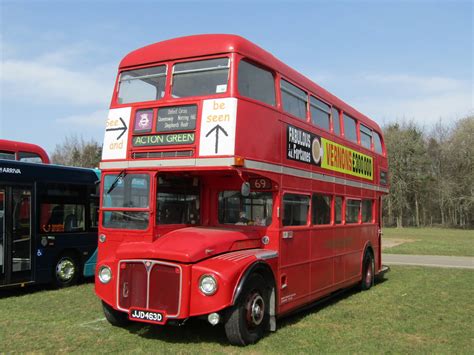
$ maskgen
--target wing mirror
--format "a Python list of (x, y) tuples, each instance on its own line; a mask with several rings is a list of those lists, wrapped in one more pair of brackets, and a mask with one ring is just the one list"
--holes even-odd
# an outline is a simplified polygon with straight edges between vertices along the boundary
[(248, 197), (250, 194), (250, 186), (249, 182), (243, 182), (241, 186), (241, 195), (244, 197)]

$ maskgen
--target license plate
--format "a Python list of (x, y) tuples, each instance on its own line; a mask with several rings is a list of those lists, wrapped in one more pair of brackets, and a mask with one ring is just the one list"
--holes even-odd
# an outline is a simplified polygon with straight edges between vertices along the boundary
[(129, 317), (131, 320), (135, 320), (154, 323), (158, 323), (162, 324), (164, 321), (164, 317), (162, 313), (157, 312), (147, 311), (135, 309), (131, 309), (129, 313)]

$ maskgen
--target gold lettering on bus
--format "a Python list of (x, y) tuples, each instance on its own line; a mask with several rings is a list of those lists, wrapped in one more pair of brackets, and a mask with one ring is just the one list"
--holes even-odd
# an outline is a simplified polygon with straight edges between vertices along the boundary
[(321, 137), (321, 141), (323, 145), (324, 155), (321, 165), (321, 167), (327, 169), (360, 177), (369, 180), (373, 180), (373, 158), (344, 146)]

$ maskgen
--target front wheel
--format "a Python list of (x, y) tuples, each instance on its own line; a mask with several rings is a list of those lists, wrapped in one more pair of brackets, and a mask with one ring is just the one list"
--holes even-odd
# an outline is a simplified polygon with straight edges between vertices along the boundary
[(71, 286), (77, 283), (79, 279), (79, 264), (77, 260), (73, 254), (66, 253), (61, 256), (57, 261), (55, 265), (54, 272), (54, 280), (57, 287), (61, 288)]
[(102, 305), (104, 314), (107, 320), (111, 325), (119, 327), (123, 327), (127, 326), (130, 322), (127, 313), (121, 312), (116, 310), (110, 306), (106, 303), (102, 301)]
[(230, 309), (230, 314), (225, 324), (225, 329), (227, 337), (230, 343), (234, 345), (238, 345), (242, 346), (255, 343), (264, 336), (269, 327), (269, 291), (265, 279), (259, 274), (253, 274), (246, 283), (242, 292), (235, 306)]
[(374, 282), (375, 263), (371, 252), (370, 251), (366, 251), (365, 256), (364, 254), (362, 273), (362, 278), (360, 288), (363, 290), (367, 290), (371, 288), (373, 286)]

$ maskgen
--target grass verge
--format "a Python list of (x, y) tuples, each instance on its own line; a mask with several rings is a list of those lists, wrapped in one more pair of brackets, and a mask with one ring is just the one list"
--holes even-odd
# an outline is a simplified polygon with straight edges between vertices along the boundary
[(402, 243), (392, 247), (383, 249), (383, 253), (421, 255), (436, 255), (459, 256), (474, 256), (474, 230), (463, 230), (439, 228), (383, 228), (383, 236), (382, 245), (386, 245)]
[(35, 289), (8, 291), (0, 291), (0, 309), (4, 310), (0, 323), (0, 348), (2, 352), (66, 352), (89, 353), (101, 352), (174, 353), (239, 353), (243, 351), (253, 353), (391, 353), (469, 353), (474, 347), (474, 306), (472, 301), (474, 273), (470, 270), (394, 266), (386, 279), (367, 292), (349, 291), (321, 305), (279, 321), (278, 331), (269, 335), (258, 343), (245, 349), (228, 346), (222, 326), (213, 327), (202, 321), (191, 321), (181, 328), (134, 324), (127, 329), (114, 328), (104, 320), (98, 299), (94, 296), (92, 283), (61, 290), (47, 290)]

